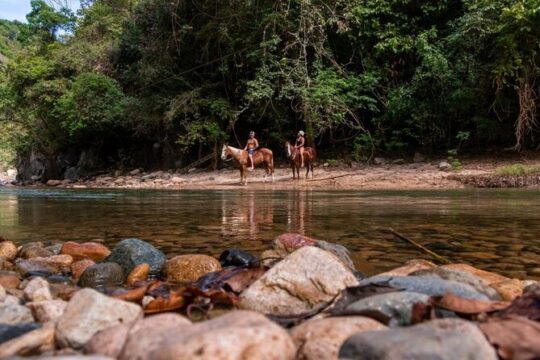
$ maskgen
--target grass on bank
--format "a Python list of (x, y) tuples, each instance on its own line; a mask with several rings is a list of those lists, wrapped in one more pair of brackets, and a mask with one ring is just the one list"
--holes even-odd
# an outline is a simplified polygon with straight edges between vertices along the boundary
[(513, 176), (520, 176), (540, 174), (540, 165), (533, 165), (513, 164), (511, 165), (503, 166), (496, 169), (495, 173), (498, 175)]

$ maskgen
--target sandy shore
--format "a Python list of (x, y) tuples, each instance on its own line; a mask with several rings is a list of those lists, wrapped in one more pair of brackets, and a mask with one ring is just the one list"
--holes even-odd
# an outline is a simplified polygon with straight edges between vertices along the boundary
[[(239, 185), (239, 170), (232, 168), (226, 168), (216, 171), (193, 169), (187, 174), (173, 171), (160, 171), (146, 172), (142, 170), (117, 171), (74, 182), (63, 180), (49, 180), (46, 186), (69, 188), (126, 188), (141, 189), (145, 188), (156, 189), (236, 189), (245, 188), (270, 189), (428, 189), (455, 189), (467, 187), (456, 179), (456, 174), (461, 177), (472, 176), (483, 176), (493, 174), (497, 167), (519, 163), (530, 165), (540, 165), (540, 154), (529, 154), (525, 156), (505, 158), (496, 157), (489, 159), (462, 159), (463, 170), (457, 172), (451, 169), (441, 170), (439, 166), (441, 159), (423, 162), (398, 164), (392, 163), (381, 165), (365, 165), (360, 163), (344, 164), (329, 166), (323, 163), (315, 168), (314, 178), (305, 179), (305, 170), (301, 171), (302, 176), (301, 180), (293, 180), (291, 170), (285, 163), (276, 167), (274, 182), (264, 181), (264, 169), (258, 169), (249, 173), (247, 186)], [(4, 178), (4, 183), (14, 179)]]

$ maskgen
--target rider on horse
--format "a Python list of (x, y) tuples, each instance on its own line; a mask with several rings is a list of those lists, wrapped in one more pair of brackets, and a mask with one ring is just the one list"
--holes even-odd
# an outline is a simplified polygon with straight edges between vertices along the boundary
[(247, 143), (244, 149), (248, 151), (249, 158), (250, 160), (251, 166), (249, 169), (250, 171), (254, 170), (254, 164), (253, 157), (255, 150), (259, 147), (259, 143), (257, 139), (255, 137), (255, 133), (254, 131), (250, 131), (249, 136), (249, 140), (248, 138)]
[(300, 130), (298, 133), (298, 135), (295, 144), (295, 149), (297, 149), (300, 151), (301, 161), (301, 167), (304, 167), (304, 152), (305, 142), (304, 131)]

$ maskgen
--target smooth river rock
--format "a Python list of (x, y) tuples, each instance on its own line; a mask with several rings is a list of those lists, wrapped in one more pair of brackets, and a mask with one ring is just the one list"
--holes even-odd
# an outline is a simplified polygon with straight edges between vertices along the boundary
[(102, 261), (112, 253), (105, 245), (99, 243), (93, 242), (80, 243), (72, 242), (65, 242), (60, 251), (61, 254), (66, 254), (72, 256), (74, 260), (89, 259), (96, 261)]
[(241, 294), (240, 308), (252, 310), (267, 314), (282, 315), (293, 315), (303, 313), (332, 300), (344, 288), (358, 285), (358, 281), (353, 273), (334, 255), (317, 247), (307, 246), (295, 251), (268, 271)]
[(16, 260), (16, 264), (18, 271), (24, 274), (22, 275), (34, 272), (55, 273), (64, 272), (70, 272), (70, 267), (73, 262), (73, 258), (69, 255), (53, 255), (46, 257), (34, 257), (26, 260), (20, 259)]
[(91, 289), (86, 288), (79, 291), (75, 294), (69, 302), (63, 315), (58, 319), (57, 328), (57, 342), (64, 347), (71, 347), (77, 349), (81, 348), (99, 331), (120, 324), (132, 324), (144, 315), (141, 307), (135, 304), (111, 298)]
[(95, 265), (95, 261), (88, 259), (84, 259), (76, 261), (71, 265), (71, 272), (73, 281), (76, 283), (78, 282), (81, 276), (84, 272), (85, 270), (91, 266)]
[(233, 311), (223, 316), (189, 326), (162, 339), (157, 349), (151, 353), (148, 357), (139, 359), (166, 360), (192, 360), (199, 359), (228, 360), (255, 359), (260, 360), (294, 360), (296, 350), (295, 346), (287, 331), (271, 321), (261, 314), (248, 311)]
[(52, 300), (52, 295), (50, 290), (49, 283), (44, 279), (40, 277), (36, 277), (28, 282), (24, 289), (24, 296), (25, 300), (32, 302), (37, 301)]
[(493, 288), (488, 285), (484, 280), (468, 272), (463, 271), (450, 268), (439, 267), (434, 269), (420, 270), (411, 274), (412, 276), (433, 277), (437, 277), (442, 279), (454, 281), (463, 284), (469, 285), (479, 292), (485, 295), (490, 299), (496, 301), (501, 300), (499, 293)]
[(441, 266), (441, 268), (447, 268), (471, 273), (471, 274), (480, 278), (497, 291), (503, 300), (507, 301), (511, 301), (522, 295), (523, 289), (522, 283), (517, 279), (512, 279), (499, 274), (479, 269), (476, 268), (467, 264), (450, 264)]
[(0, 286), (4, 287), (6, 289), (15, 289), (19, 286), (20, 282), (21, 282), (19, 277), (16, 272), (10, 271), (0, 271)]
[(474, 323), (459, 319), (439, 319), (406, 328), (399, 328), (381, 331), (371, 331), (359, 333), (348, 338), (341, 347), (339, 354), (339, 359), (386, 360), (396, 360), (429, 359), (443, 360), (466, 359), (498, 360), (497, 356), (494, 350)]
[(344, 316), (321, 319), (309, 320), (290, 330), (290, 334), (298, 350), (296, 355), (296, 359), (301, 360), (317, 360), (321, 359), (330, 360), (338, 359), (338, 353), (341, 345), (351, 335), (365, 331), (385, 330), (388, 327), (370, 318), (359, 316)]
[(401, 292), (394, 292), (371, 296), (357, 301), (350, 304), (344, 308), (343, 313), (353, 315), (368, 310), (377, 310), (390, 318), (389, 326), (406, 326), (411, 324), (411, 320), (413, 307), (416, 303), (428, 304), (430, 296), (423, 294), (412, 292), (405, 291)]
[(135, 267), (141, 264), (146, 263), (150, 265), (150, 275), (158, 275), (161, 271), (165, 263), (166, 259), (165, 255), (160, 251), (150, 244), (142, 240), (133, 238), (123, 240), (116, 245), (109, 256), (105, 261), (118, 263), (123, 269), (125, 274), (129, 274)]
[(167, 281), (174, 282), (190, 282), (195, 281), (205, 274), (212, 272), (219, 271), (222, 269), (219, 261), (211, 256), (195, 254), (190, 254), (186, 255), (182, 255), (176, 256), (166, 262), (164, 271)]
[(132, 286), (136, 283), (140, 281), (144, 281), (148, 279), (150, 271), (150, 265), (145, 263), (136, 266), (127, 277), (126, 283), (128, 286)]
[(219, 260), (223, 268), (224, 267), (230, 266), (241, 267), (253, 267), (257, 266), (259, 261), (258, 258), (244, 251), (237, 249), (228, 249), (221, 253), (219, 257)]
[(32, 243), (27, 243), (19, 247), (18, 252), (18, 257), (25, 259), (28, 259), (38, 257), (48, 257), (54, 255), (53, 252), (45, 248), (43, 242), (30, 242)]
[(389, 286), (398, 289), (424, 294), (431, 296), (443, 296), (445, 293), (450, 292), (457, 296), (469, 299), (485, 300), (489, 300), (487, 296), (478, 292), (471, 286), (466, 284), (462, 284), (457, 282), (433, 277), (401, 276), (375, 276), (361, 281), (360, 285), (376, 284)]
[(67, 301), (56, 299), (58, 300), (51, 300), (30, 302), (25, 305), (30, 308), (36, 320), (41, 323), (45, 323), (56, 320), (62, 316), (67, 306)]
[(124, 282), (124, 272), (122, 268), (119, 264), (112, 262), (108, 262), (104, 263), (98, 263), (87, 268), (82, 274), (79, 280), (79, 285), (83, 287), (98, 288), (121, 286)]
[[(127, 342), (125, 344), (123, 352), (119, 359), (131, 360), (129, 359), (151, 359), (151, 354), (156, 351), (159, 351), (162, 342), (166, 340), (171, 334), (183, 333), (186, 329), (192, 325), (191, 321), (181, 315), (174, 313), (164, 313), (142, 319), (136, 322), (126, 335)], [(104, 354), (102, 351), (96, 353)]]
[(10, 301), (6, 301), (0, 305), (0, 324), (20, 324), (34, 322), (34, 318), (30, 309), (23, 305), (18, 304)]

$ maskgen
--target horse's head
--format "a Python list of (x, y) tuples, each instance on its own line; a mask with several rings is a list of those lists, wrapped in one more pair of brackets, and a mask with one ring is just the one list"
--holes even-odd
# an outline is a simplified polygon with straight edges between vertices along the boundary
[(292, 159), (293, 157), (293, 148), (291, 144), (287, 141), (285, 144), (285, 150), (287, 158)]
[(224, 161), (228, 160), (232, 155), (230, 150), (226, 144), (224, 144), (222, 150), (221, 155), (221, 159)]

